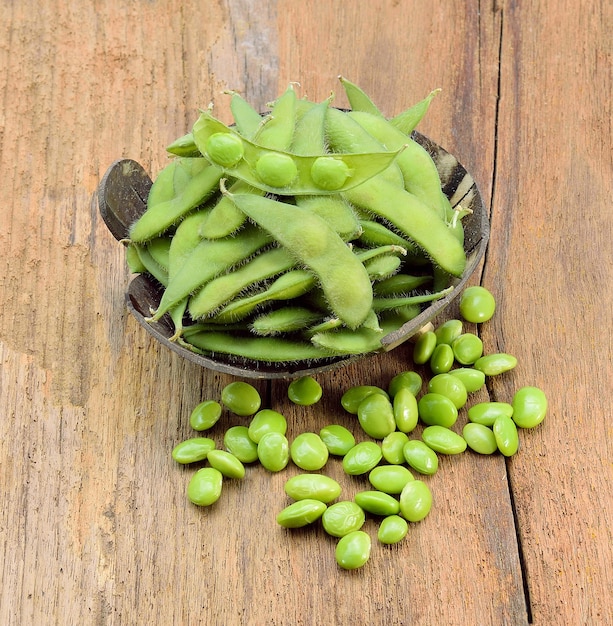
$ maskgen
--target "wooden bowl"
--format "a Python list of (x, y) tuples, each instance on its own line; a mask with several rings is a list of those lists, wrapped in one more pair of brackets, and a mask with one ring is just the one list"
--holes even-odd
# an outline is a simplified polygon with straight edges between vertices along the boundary
[[(382, 351), (392, 350), (419, 332), (425, 325), (449, 306), (460, 294), (485, 252), (489, 237), (489, 220), (481, 195), (472, 177), (454, 156), (420, 133), (414, 132), (412, 137), (427, 149), (436, 164), (444, 191), (454, 208), (459, 204), (473, 212), (463, 219), (465, 235), (464, 246), (467, 257), (467, 264), (462, 277), (452, 281), (454, 289), (445, 297), (432, 303), (416, 317), (382, 338)], [(145, 319), (160, 303), (162, 287), (149, 274), (136, 275), (129, 285), (126, 295), (127, 307), (142, 327), (163, 345), (192, 362), (213, 370), (246, 378), (262, 379), (283, 378), (288, 379), (338, 368), (379, 353), (322, 359), (314, 362), (272, 363), (248, 360), (221, 354), (210, 356), (201, 355), (169, 339), (175, 330), (168, 315), (153, 324)], [(146, 203), (152, 180), (141, 165), (131, 159), (120, 159), (111, 164), (100, 183), (98, 193), (99, 210), (106, 225), (117, 241), (128, 237), (129, 227), (146, 211)]]

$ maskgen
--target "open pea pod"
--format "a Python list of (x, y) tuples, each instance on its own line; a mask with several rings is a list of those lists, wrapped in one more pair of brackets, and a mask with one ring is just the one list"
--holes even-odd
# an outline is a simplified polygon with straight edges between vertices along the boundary
[(227, 176), (241, 180), (258, 189), (279, 195), (304, 195), (340, 192), (351, 189), (383, 171), (393, 163), (396, 157), (404, 148), (398, 150), (363, 153), (342, 153), (310, 155), (300, 155), (285, 151), (270, 149), (248, 140), (232, 129), (213, 117), (208, 111), (203, 111), (193, 127), (192, 134), (199, 150), (213, 164), (222, 168)]

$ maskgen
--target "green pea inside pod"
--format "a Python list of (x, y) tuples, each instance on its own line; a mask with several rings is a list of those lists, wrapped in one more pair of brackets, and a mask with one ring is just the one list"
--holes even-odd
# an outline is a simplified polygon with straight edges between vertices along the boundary
[(205, 144), (207, 157), (216, 164), (222, 167), (233, 167), (244, 157), (244, 149), (242, 140), (237, 135), (227, 132), (218, 132), (212, 134), (207, 140)]
[(290, 155), (276, 152), (269, 152), (263, 154), (257, 161), (255, 165), (256, 172), (260, 180), (266, 185), (275, 188), (283, 188), (289, 186), (299, 174), (295, 163), (293, 159)]
[(311, 176), (315, 185), (319, 187), (323, 190), (331, 191), (335, 191), (343, 187), (352, 174), (350, 167), (341, 159), (331, 156), (321, 156), (314, 161), (311, 167)]

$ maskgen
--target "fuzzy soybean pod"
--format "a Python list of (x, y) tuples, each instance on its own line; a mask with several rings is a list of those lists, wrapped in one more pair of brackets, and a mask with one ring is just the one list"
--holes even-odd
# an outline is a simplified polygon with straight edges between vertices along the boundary
[(305, 329), (322, 319), (322, 314), (302, 306), (287, 306), (260, 314), (251, 322), (250, 327), (254, 334), (262, 336), (273, 336)]
[(364, 354), (381, 350), (382, 348), (381, 339), (384, 333), (365, 327), (361, 327), (356, 329), (344, 328), (323, 332), (319, 332), (311, 336), (311, 342), (322, 350), (326, 350), (334, 354), (341, 355), (351, 355)]
[(166, 147), (166, 151), (170, 154), (181, 157), (197, 157), (202, 156), (195, 144), (192, 133), (190, 132), (178, 138)]
[(382, 113), (366, 92), (356, 84), (350, 81), (345, 77), (341, 75), (338, 77), (343, 87), (350, 104), (352, 110), (357, 111), (362, 111), (382, 117)]
[(231, 197), (240, 209), (291, 253), (296, 259), (314, 272), (328, 301), (331, 311), (351, 328), (356, 328), (364, 322), (371, 310), (372, 300), (372, 288), (369, 276), (364, 266), (343, 241), (330, 227), (326, 222), (311, 212), (270, 199), (247, 194), (236, 194)]
[(209, 163), (206, 159), (201, 157), (192, 160), (192, 175), (189, 182), (180, 193), (165, 201), (153, 205), (148, 202), (147, 211), (130, 227), (129, 238), (136, 243), (146, 241), (164, 232), (190, 211), (206, 201), (211, 195), (219, 189), (219, 182), (223, 173), (222, 169)]
[(294, 266), (294, 261), (290, 254), (283, 248), (273, 247), (261, 251), (252, 257), (248, 262), (217, 277), (207, 283), (190, 298), (188, 307), (190, 314), (193, 319), (203, 318), (211, 314), (247, 288), (287, 271)]
[(216, 240), (203, 240), (194, 248), (164, 292), (158, 308), (152, 317), (153, 321), (160, 319), (164, 313), (171, 309), (207, 282), (236, 264), (241, 262), (255, 252), (270, 242), (270, 237), (254, 226), (247, 226), (238, 236)]
[(236, 127), (240, 134), (250, 139), (254, 137), (263, 123), (263, 119), (259, 112), (244, 98), (236, 91), (225, 92), (231, 96), (230, 103), (230, 109), (232, 113)]
[(168, 282), (168, 271), (158, 263), (155, 260), (145, 245), (137, 244), (129, 244), (135, 248), (139, 262), (145, 269), (145, 271), (156, 279), (162, 286), (167, 286)]
[(442, 191), (440, 177), (436, 165), (427, 150), (383, 118), (366, 112), (354, 111), (349, 114), (378, 140), (389, 149), (406, 147), (396, 158), (396, 163), (403, 175), (405, 188), (421, 200), (436, 210), (444, 219), (450, 219), (452, 210)]
[(406, 135), (410, 135), (424, 117), (428, 110), (432, 101), (437, 94), (441, 92), (441, 88), (437, 88), (429, 93), (425, 98), (390, 119), (390, 123)]

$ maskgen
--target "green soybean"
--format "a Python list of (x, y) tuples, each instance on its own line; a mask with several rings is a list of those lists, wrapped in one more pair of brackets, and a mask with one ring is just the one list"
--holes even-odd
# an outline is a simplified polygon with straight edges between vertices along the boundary
[(320, 430), (319, 434), (328, 449), (330, 454), (337, 456), (343, 456), (356, 444), (354, 435), (344, 426), (336, 424), (332, 424), (324, 427)]
[(498, 447), (495, 436), (491, 428), (479, 423), (468, 422), (463, 426), (462, 435), (466, 442), (468, 447), (480, 454), (489, 455), (497, 451)]
[(252, 440), (249, 435), (247, 426), (237, 425), (229, 428), (224, 434), (223, 440), (225, 448), (243, 463), (252, 463), (258, 460), (257, 447), (257, 443)]
[(287, 430), (287, 421), (284, 415), (279, 412), (272, 409), (261, 409), (252, 418), (248, 426), (248, 434), (251, 440), (257, 444), (266, 433), (273, 432), (285, 435)]
[(216, 449), (209, 452), (207, 456), (207, 459), (210, 465), (222, 473), (223, 476), (230, 478), (240, 479), (245, 476), (245, 467), (239, 459), (231, 453), (224, 450)]
[(376, 490), (368, 490), (356, 493), (354, 497), (355, 502), (365, 511), (374, 515), (384, 516), (398, 514), (400, 510), (399, 501), (389, 494)]
[(478, 336), (471, 333), (464, 333), (455, 338), (451, 344), (456, 361), (463, 365), (470, 365), (476, 362), (483, 354), (483, 345), (482, 341)]
[(288, 396), (291, 402), (298, 405), (305, 406), (310, 406), (317, 403), (321, 399), (323, 391), (321, 386), (318, 381), (311, 376), (306, 375), (293, 380), (288, 387)]
[(207, 400), (198, 404), (191, 412), (189, 421), (192, 428), (197, 431), (203, 431), (212, 428), (217, 422), (221, 416), (222, 410), (220, 403), (214, 400)]
[(365, 512), (356, 502), (345, 500), (329, 505), (322, 515), (322, 524), (325, 531), (330, 535), (336, 537), (342, 537), (361, 528), (365, 522)]
[(311, 471), (315, 471), (324, 467), (328, 460), (329, 452), (325, 444), (317, 433), (304, 432), (295, 437), (290, 446), (290, 456), (295, 465), (304, 470)]
[(511, 456), (517, 452), (519, 445), (519, 440), (516, 423), (511, 418), (504, 416), (500, 416), (496, 418), (492, 427), (498, 448), (503, 455), (508, 457)]
[(468, 418), (471, 422), (478, 423), (489, 427), (493, 426), (495, 420), (501, 416), (512, 417), (513, 413), (513, 406), (509, 403), (494, 401), (488, 401), (475, 404), (469, 408), (467, 412)]
[(417, 398), (409, 387), (401, 387), (393, 397), (393, 412), (395, 423), (397, 430), (403, 433), (408, 433), (414, 430), (418, 423), (419, 413)]
[(389, 398), (389, 396), (385, 390), (375, 385), (361, 385), (357, 386), (354, 386), (345, 391), (341, 397), (341, 404), (346, 411), (352, 414), (357, 414), (360, 403), (368, 396), (374, 393), (381, 394)]
[(410, 481), (415, 480), (413, 475), (404, 465), (380, 465), (371, 470), (368, 477), (369, 481), (374, 488), (382, 492), (389, 494), (400, 494), (406, 484)]
[(472, 393), (477, 391), (482, 388), (485, 382), (485, 374), (482, 372), (473, 368), (457, 368), (449, 371), (450, 374), (460, 379), (464, 385), (468, 393)]
[(183, 464), (187, 464), (201, 461), (207, 458), (208, 453), (216, 448), (215, 440), (205, 437), (193, 437), (185, 440), (176, 445), (173, 449), (171, 456), (177, 462)]
[(189, 482), (187, 489), (187, 497), (193, 503), (199, 506), (209, 506), (213, 504), (220, 498), (222, 490), (223, 475), (216, 469), (212, 467), (200, 468), (194, 475)]
[(517, 359), (512, 355), (505, 353), (496, 353), (487, 355), (481, 357), (474, 363), (473, 367), (483, 372), (487, 376), (494, 376), (511, 370), (517, 366)]
[(436, 452), (447, 455), (452, 455), (461, 453), (466, 450), (467, 444), (464, 438), (447, 427), (436, 425), (425, 427), (422, 433), (422, 441)]
[(310, 473), (301, 473), (290, 478), (285, 482), (284, 489), (287, 495), (295, 500), (311, 499), (323, 502), (328, 504), (340, 496), (341, 492), (341, 485), (334, 479), (326, 475)]
[(414, 363), (419, 365), (427, 363), (431, 358), (437, 344), (437, 339), (434, 331), (427, 331), (421, 334), (420, 334), (415, 343), (413, 351), (413, 359)]
[(400, 513), (403, 518), (410, 522), (417, 522), (423, 520), (429, 513), (431, 509), (433, 500), (431, 491), (427, 484), (418, 479), (406, 484), (400, 495)]
[(439, 464), (436, 452), (421, 440), (411, 440), (405, 444), (403, 452), (408, 465), (413, 469), (423, 475), (432, 475), (437, 472)]
[(462, 408), (467, 403), (468, 393), (464, 384), (461, 379), (448, 373), (436, 374), (428, 383), (428, 392), (435, 393), (445, 396), (451, 400), (457, 409)]
[(465, 289), (460, 296), (459, 307), (460, 313), (465, 320), (475, 323), (481, 323), (489, 320), (494, 314), (496, 306), (495, 300), (490, 291), (483, 287), (479, 286), (472, 286)]
[(462, 334), (463, 325), (461, 320), (451, 319), (438, 326), (434, 331), (437, 338), (437, 344), (452, 344), (454, 340)]
[(391, 515), (384, 518), (380, 523), (377, 536), (380, 543), (388, 545), (399, 543), (408, 534), (408, 524), (406, 520), (399, 515)]
[(360, 530), (356, 530), (344, 536), (338, 541), (335, 552), (335, 558), (338, 565), (342, 568), (348, 570), (358, 569), (366, 564), (370, 556), (371, 548), (371, 540), (369, 535), (365, 532)]
[(409, 370), (410, 371), (405, 371), (395, 375), (390, 381), (387, 390), (390, 397), (394, 398), (398, 391), (403, 388), (407, 388), (415, 397), (421, 391), (422, 385), (422, 378), (419, 373)]
[(430, 392), (425, 394), (419, 399), (418, 404), (419, 417), (426, 425), (437, 425), (446, 427), (450, 427), (457, 421), (458, 415), (458, 409), (452, 400), (448, 397), (439, 393)]
[(385, 395), (375, 393), (367, 396), (358, 406), (358, 420), (362, 428), (366, 434), (375, 439), (384, 439), (386, 436), (395, 431), (396, 425), (392, 403)]
[(359, 475), (368, 473), (382, 460), (382, 450), (380, 445), (374, 442), (364, 441), (357, 444), (347, 452), (343, 458), (342, 463), (343, 469), (346, 474), (353, 475)]
[(289, 505), (278, 514), (276, 520), (279, 525), (286, 528), (298, 528), (306, 526), (321, 518), (326, 509), (326, 504), (318, 500), (312, 499), (303, 499)]
[(445, 343), (442, 343), (435, 346), (430, 358), (429, 363), (431, 371), (435, 374), (446, 373), (450, 371), (453, 365), (455, 357), (452, 349), (450, 345)]
[(544, 419), (546, 415), (548, 406), (547, 398), (544, 392), (539, 388), (531, 386), (527, 386), (521, 388), (515, 393), (511, 402), (513, 411), (512, 418), (516, 425), (521, 428), (533, 428), (539, 425)]
[(288, 465), (290, 457), (289, 443), (286, 437), (282, 434), (278, 432), (268, 432), (261, 437), (257, 445), (259, 461), (264, 468), (272, 472), (278, 472), (284, 469)]
[(399, 465), (405, 462), (403, 450), (404, 446), (408, 440), (408, 436), (403, 432), (396, 430), (388, 435), (382, 440), (381, 445), (383, 457), (390, 465)]
[(234, 381), (223, 387), (221, 394), (221, 401), (233, 414), (240, 416), (247, 416), (254, 415), (259, 409), (261, 405), (261, 398), (257, 389), (252, 385), (243, 381)]

